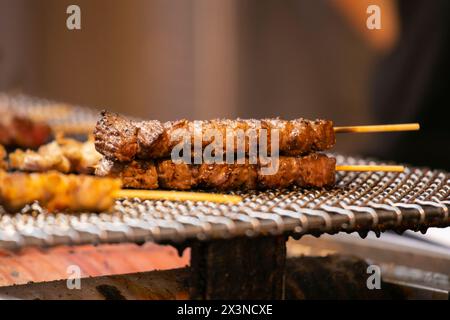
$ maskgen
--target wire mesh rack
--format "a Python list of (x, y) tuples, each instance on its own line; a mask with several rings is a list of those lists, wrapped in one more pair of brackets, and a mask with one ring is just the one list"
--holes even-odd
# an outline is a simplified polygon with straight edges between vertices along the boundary
[[(0, 248), (14, 249), (29, 246), (52, 246), (66, 244), (133, 242), (186, 243), (191, 240), (225, 239), (234, 237), (284, 234), (299, 237), (305, 234), (319, 235), (324, 233), (351, 232), (358, 231), (362, 237), (370, 231), (381, 232), (387, 230), (396, 230), (400, 232), (410, 229), (424, 231), (430, 227), (445, 227), (450, 225), (449, 213), (450, 201), (450, 175), (446, 172), (421, 168), (407, 167), (404, 173), (362, 172), (338, 172), (336, 186), (331, 189), (300, 189), (259, 191), (238, 193), (245, 199), (238, 205), (217, 204), (205, 202), (141, 201), (137, 199), (126, 199), (117, 201), (112, 212), (96, 214), (92, 213), (72, 214), (47, 212), (36, 203), (13, 215), (0, 211)], [(56, 126), (77, 125), (94, 125), (97, 118), (97, 112), (87, 108), (58, 104), (49, 100), (0, 94), (0, 110), (8, 108), (31, 117), (46, 115), (46, 121)], [(375, 161), (335, 155), (339, 164), (381, 164)]]
[(36, 121), (44, 121), (56, 131), (63, 129), (71, 133), (78, 134), (84, 134), (92, 132), (98, 118), (98, 111), (87, 107), (71, 105), (66, 103), (56, 102), (48, 99), (32, 97), (21, 94), (12, 95), (4, 93), (0, 93), (0, 112), (3, 111), (7, 112), (11, 111), (16, 114), (25, 116)]
[[(152, 241), (162, 243), (182, 243), (191, 240), (223, 239), (242, 236), (251, 237), (262, 235), (288, 234), (297, 238), (305, 234), (319, 235), (323, 233), (350, 232), (358, 231), (362, 237), (370, 231), (381, 232), (387, 230), (425, 230), (430, 227), (445, 227), (449, 225), (450, 189), (450, 176), (446, 172), (408, 167), (404, 173), (338, 173), (336, 186), (331, 189), (300, 189), (259, 191), (239, 193), (244, 199), (242, 203), (235, 205), (220, 204), (205, 202), (141, 201), (137, 199), (124, 199), (117, 201), (113, 210), (107, 213), (84, 213), (80, 214), (48, 213), (37, 204), (26, 207), (19, 213), (13, 215), (5, 213), (0, 214), (0, 247), (12, 249), (27, 246), (51, 246), (65, 244), (132, 242)], [(336, 156), (338, 163), (373, 164), (377, 162), (340, 156)]]

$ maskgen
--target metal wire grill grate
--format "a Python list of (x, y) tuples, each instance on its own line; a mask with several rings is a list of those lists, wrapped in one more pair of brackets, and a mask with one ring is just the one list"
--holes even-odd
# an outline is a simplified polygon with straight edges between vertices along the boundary
[(98, 111), (85, 107), (71, 105), (57, 102), (46, 99), (30, 97), (22, 94), (15, 95), (11, 95), (0, 93), (0, 111), (11, 111), (17, 114), (25, 116), (37, 121), (43, 121), (47, 123), (54, 129), (65, 129), (75, 133), (79, 132), (82, 133), (92, 132), (98, 117)]
[[(245, 236), (288, 233), (295, 237), (305, 234), (315, 234), (358, 231), (363, 236), (370, 230), (379, 232), (390, 229), (401, 231), (408, 229), (425, 230), (429, 227), (444, 227), (450, 225), (449, 213), (450, 201), (450, 177), (448, 173), (408, 167), (404, 173), (339, 173), (336, 187), (329, 190), (311, 190), (296, 188), (288, 190), (273, 190), (258, 192), (240, 193), (244, 198), (242, 204), (230, 205), (202, 202), (142, 201), (131, 199), (117, 201), (112, 213), (93, 214), (89, 213), (73, 215), (61, 213), (57, 214), (50, 214), (36, 204), (26, 208), (20, 213), (14, 215), (0, 214), (0, 247), (15, 248), (32, 245), (45, 246), (64, 244), (74, 244), (108, 242), (146, 241), (182, 243), (187, 240), (197, 239), (201, 240)], [(338, 162), (365, 164), (369, 162), (364, 160), (337, 156)]]
[[(0, 212), (0, 247), (15, 248), (32, 245), (45, 246), (107, 242), (146, 241), (182, 243), (194, 239), (211, 239), (286, 233), (296, 237), (300, 235), (358, 231), (363, 237), (370, 230), (379, 232), (390, 229), (401, 231), (408, 229), (425, 231), (429, 227), (444, 227), (450, 225), (449, 213), (450, 201), (450, 175), (446, 172), (408, 167), (404, 173), (356, 173), (352, 172), (338, 173), (336, 188), (328, 190), (300, 189), (260, 191), (241, 193), (245, 200), (239, 205), (188, 202), (123, 200), (117, 202), (112, 213), (95, 214), (89, 213), (73, 215), (61, 213), (50, 214), (36, 204), (26, 208), (20, 213), (13, 215)], [(0, 95), (0, 109), (11, 108), (27, 115), (54, 114), (54, 118), (45, 119), (56, 125), (76, 125), (96, 122), (97, 112), (85, 108), (56, 104), (50, 101), (18, 96)], [(377, 164), (377, 162), (336, 155), (337, 162), (348, 164)]]

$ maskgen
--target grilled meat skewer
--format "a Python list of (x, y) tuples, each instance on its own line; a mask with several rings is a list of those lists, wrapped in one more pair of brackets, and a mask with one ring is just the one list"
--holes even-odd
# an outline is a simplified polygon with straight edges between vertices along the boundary
[(38, 173), (7, 173), (0, 170), (0, 205), (10, 212), (16, 212), (28, 204), (38, 201), (41, 205), (45, 207), (50, 211), (58, 211), (63, 210), (81, 212), (100, 212), (109, 210), (114, 203), (114, 193), (121, 188), (121, 181), (117, 179), (99, 178), (91, 176), (77, 175), (65, 175), (58, 172)]
[(213, 142), (213, 138), (209, 139), (206, 134), (214, 130), (221, 133), (223, 140), (223, 149), (227, 146), (226, 140), (227, 134), (232, 136), (235, 141), (232, 151), (236, 152), (238, 146), (243, 145), (247, 154), (249, 150), (249, 138), (236, 135), (238, 131), (245, 132), (250, 129), (254, 129), (258, 138), (262, 128), (267, 130), (267, 144), (270, 150), (271, 129), (279, 129), (279, 149), (281, 154), (289, 156), (299, 156), (315, 151), (327, 150), (335, 145), (335, 135), (332, 122), (325, 120), (310, 121), (303, 119), (298, 119), (289, 121), (280, 119), (248, 120), (239, 119), (235, 120), (216, 120), (191, 122), (186, 120), (162, 123), (156, 120), (144, 121), (139, 122), (130, 120), (116, 114), (103, 111), (95, 129), (95, 144), (97, 151), (113, 161), (126, 162), (137, 159), (143, 160), (165, 158), (170, 157), (173, 148), (183, 141), (184, 136), (191, 137), (193, 146), (195, 141), (201, 141), (202, 149)]
[(113, 207), (116, 199), (136, 198), (152, 200), (163, 200), (181, 201), (185, 200), (196, 201), (206, 201), (222, 203), (237, 203), (242, 201), (241, 196), (187, 192), (152, 190), (121, 190), (121, 179), (104, 178), (81, 175), (68, 175), (53, 171), (46, 173), (8, 173), (0, 170), (0, 204), (7, 212), (14, 213), (36, 202), (48, 212), (98, 212), (109, 212)]
[(104, 158), (96, 170), (96, 175), (108, 177), (121, 178), (124, 188), (149, 189), (155, 189), (160, 188), (178, 190), (190, 190), (196, 188), (222, 190), (234, 190), (238, 189), (245, 190), (260, 189), (285, 188), (295, 185), (302, 187), (322, 187), (335, 185), (335, 159), (322, 154), (311, 154), (303, 157), (280, 157), (278, 171), (273, 175), (263, 175), (261, 171), (261, 165), (243, 164), (203, 164), (199, 165), (177, 164), (170, 160), (140, 161), (133, 161), (127, 164), (113, 161)]

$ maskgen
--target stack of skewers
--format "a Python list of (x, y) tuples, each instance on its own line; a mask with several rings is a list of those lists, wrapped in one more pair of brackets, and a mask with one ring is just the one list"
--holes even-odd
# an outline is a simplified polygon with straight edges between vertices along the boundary
[[(9, 154), (7, 161), (1, 162), (4, 169), (0, 173), (0, 204), (10, 212), (18, 211), (26, 205), (37, 201), (50, 211), (65, 211), (104, 212), (111, 208), (116, 198), (128, 198), (182, 200), (238, 203), (242, 200), (239, 196), (213, 193), (191, 192), (196, 189), (217, 191), (288, 188), (294, 185), (307, 188), (332, 187), (335, 183), (335, 171), (403, 171), (403, 166), (356, 166), (336, 165), (336, 159), (320, 152), (329, 150), (335, 145), (335, 133), (419, 130), (418, 124), (354, 127), (334, 127), (332, 121), (322, 120), (310, 121), (302, 119), (289, 121), (277, 119), (255, 120), (218, 120), (191, 122), (186, 120), (162, 123), (158, 121), (134, 121), (112, 113), (102, 112), (94, 132), (94, 138), (84, 143), (58, 136), (55, 141), (41, 147), (37, 150), (17, 150)], [(225, 153), (235, 154), (239, 145), (244, 145), (244, 155), (239, 163), (182, 163), (174, 161), (170, 158), (172, 151), (188, 135), (193, 142), (200, 141), (200, 148), (203, 152), (213, 141), (204, 133), (212, 129), (223, 133), (223, 137), (232, 136), (233, 144), (223, 143)], [(254, 128), (259, 138), (263, 128), (268, 134), (266, 140), (270, 146), (271, 130), (276, 129), (279, 134), (279, 147), (278, 170), (271, 175), (263, 174), (264, 164), (248, 161), (249, 143), (247, 138), (239, 138), (238, 131), (246, 131)]]

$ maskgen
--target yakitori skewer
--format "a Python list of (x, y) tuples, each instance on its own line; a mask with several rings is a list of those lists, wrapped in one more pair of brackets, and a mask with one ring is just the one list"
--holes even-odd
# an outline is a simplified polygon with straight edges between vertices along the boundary
[(96, 150), (109, 159), (121, 162), (128, 162), (136, 159), (143, 160), (150, 160), (170, 157), (175, 148), (190, 141), (190, 147), (198, 146), (203, 151), (213, 143), (220, 144), (217, 148), (227, 152), (242, 153), (248, 154), (255, 143), (259, 146), (261, 144), (271, 150), (273, 140), (278, 139), (278, 148), (280, 155), (291, 156), (300, 156), (314, 152), (329, 150), (336, 144), (336, 133), (351, 132), (369, 132), (419, 130), (419, 124), (409, 124), (355, 127), (334, 127), (333, 121), (317, 119), (313, 121), (305, 119), (284, 120), (279, 118), (258, 120), (252, 119), (219, 119), (204, 121), (190, 121), (186, 120), (163, 122), (157, 120), (135, 121), (114, 113), (103, 111), (94, 131)]
[[(389, 132), (412, 131), (416, 131), (420, 130), (420, 123), (406, 123), (404, 124), (397, 124), (375, 125), (353, 126), (346, 126), (334, 127), (334, 131), (337, 133), (374, 133)], [(95, 124), (64, 124), (62, 125), (52, 125), (52, 127), (55, 131), (64, 133), (65, 134), (92, 134), (95, 128)]]
[[(336, 133), (374, 133), (389, 132), (412, 131), (416, 131), (420, 130), (420, 123), (407, 123), (405, 124), (399, 124), (377, 125), (353, 126), (342, 126), (333, 128)], [(62, 125), (52, 125), (52, 129), (56, 132), (60, 132), (69, 135), (79, 134), (82, 135), (87, 135), (91, 134), (94, 130), (95, 126), (94, 124), (64, 124)]]
[(364, 133), (387, 132), (410, 131), (415, 131), (420, 130), (420, 123), (407, 123), (405, 124), (401, 124), (379, 125), (355, 126), (351, 126), (335, 127), (334, 128), (335, 133)]
[(8, 173), (0, 170), (0, 204), (10, 212), (16, 212), (36, 201), (50, 212), (56, 211), (85, 212), (104, 212), (109, 210), (113, 207), (115, 199), (132, 198), (159, 200), (186, 201), (204, 201), (234, 204), (243, 201), (241, 197), (234, 195), (192, 192), (185, 192), (154, 190), (127, 190), (121, 189), (122, 183), (120, 179), (93, 177), (95, 176), (64, 174), (54, 171), (43, 173), (24, 173), (20, 172)]
[(96, 175), (103, 177), (120, 178), (125, 188), (142, 189), (168, 189), (185, 191), (199, 189), (207, 189), (224, 191), (229, 190), (279, 189), (287, 188), (294, 185), (305, 188), (314, 187), (318, 188), (329, 187), (335, 185), (336, 171), (391, 171), (400, 172), (405, 169), (401, 166), (374, 166), (344, 165), (336, 167), (336, 159), (325, 154), (313, 153), (302, 157), (290, 157), (280, 156), (273, 166), (273, 172), (267, 172), (267, 166), (261, 163), (251, 164), (247, 158), (243, 164), (211, 163), (203, 163), (198, 165), (175, 162), (169, 159), (148, 161), (136, 160), (129, 163), (120, 163), (103, 158), (96, 169)]

